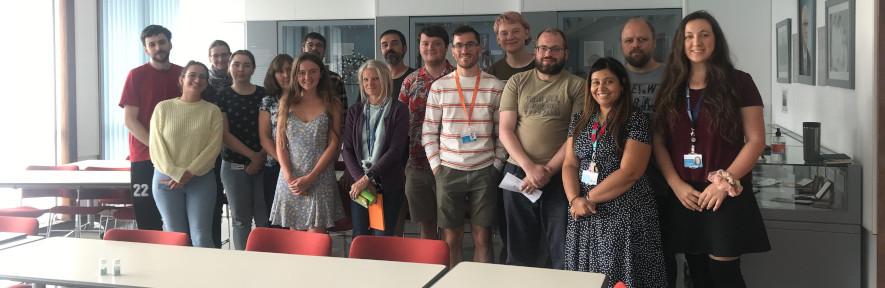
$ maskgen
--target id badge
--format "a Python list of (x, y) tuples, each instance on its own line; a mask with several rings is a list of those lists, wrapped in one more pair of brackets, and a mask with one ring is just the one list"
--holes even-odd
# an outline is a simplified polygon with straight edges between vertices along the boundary
[(691, 153), (683, 155), (683, 164), (685, 168), (692, 169), (698, 169), (703, 168), (703, 159), (701, 154)]
[(597, 171), (595, 162), (591, 162), (590, 167), (588, 167), (588, 169), (582, 171), (581, 178), (581, 182), (586, 185), (594, 186), (598, 184), (598, 178), (599, 174)]
[(244, 164), (232, 163), (231, 164), (230, 169), (233, 170), (243, 170), (245, 169), (245, 165)]
[(598, 184), (598, 180), (599, 174), (600, 173), (587, 170), (583, 170), (581, 176), (581, 182), (586, 185), (594, 186)]
[(470, 143), (476, 141), (476, 135), (474, 132), (467, 130), (465, 130), (465, 131), (461, 133), (461, 142), (464, 143)]

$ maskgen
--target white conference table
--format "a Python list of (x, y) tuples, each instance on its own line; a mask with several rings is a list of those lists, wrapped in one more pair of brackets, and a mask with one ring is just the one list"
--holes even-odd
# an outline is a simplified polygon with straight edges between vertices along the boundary
[[(102, 240), (54, 237), (0, 251), (0, 278), (31, 283), (84, 287), (283, 287), (288, 286), (311, 287), (423, 287), (446, 268), (442, 265), (342, 258), (225, 250)], [(107, 259), (109, 272), (113, 272), (111, 265), (116, 258), (121, 260), (121, 276), (101, 276), (99, 272), (100, 259)]]
[(42, 240), (46, 238), (42, 236), (33, 236), (29, 235), (21, 239), (0, 243), (0, 250), (1, 250), (14, 247), (32, 242)]
[(74, 165), (78, 166), (80, 170), (85, 170), (90, 167), (109, 168), (129, 168), (132, 166), (128, 160), (85, 160), (66, 164), (69, 165)]
[(19, 170), (0, 173), (0, 187), (17, 188), (25, 188), (48, 189), (58, 188), (83, 189), (103, 188), (126, 189), (130, 187), (130, 171), (66, 171), (44, 170)]
[(606, 282), (606, 275), (597, 273), (568, 271), (551, 269), (471, 262), (461, 262), (435, 282), (432, 287), (456, 287), (460, 288), (471, 287), (483, 288), (490, 287), (506, 287), (510, 288), (523, 287), (537, 288), (542, 287), (602, 287)]

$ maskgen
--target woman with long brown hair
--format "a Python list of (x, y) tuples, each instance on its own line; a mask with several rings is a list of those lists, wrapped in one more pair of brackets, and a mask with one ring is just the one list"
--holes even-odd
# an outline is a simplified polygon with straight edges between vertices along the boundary
[(762, 252), (771, 250), (758, 206), (751, 190), (751, 170), (765, 146), (762, 99), (750, 75), (735, 68), (731, 60), (725, 36), (715, 18), (703, 10), (685, 16), (675, 35), (663, 84), (656, 99), (654, 154), (661, 171), (678, 200), (666, 208), (673, 225), (665, 234), (674, 246), (674, 252), (685, 253), (694, 287), (746, 287), (740, 271), (740, 256), (745, 253)]
[(340, 145), (341, 105), (331, 90), (331, 83), (320, 58), (310, 53), (304, 53), (296, 59), (290, 74), (294, 77), (280, 100), (276, 131), (276, 150), (281, 169), (271, 213), (271, 223), (298, 230), (307, 230), (312, 232), (325, 233), (326, 229), (334, 226), (334, 221), (344, 217), (341, 201), (337, 193), (337, 186), (332, 163), (337, 159)]
[(289, 83), (292, 78), (290, 74), (293, 58), (287, 54), (279, 54), (272, 60), (264, 80), (264, 84), (267, 94), (262, 100), (259, 110), (258, 125), (260, 142), (263, 150), (267, 152), (263, 182), (264, 186), (264, 197), (267, 211), (270, 211), (273, 202), (280, 169), (280, 167), (276, 153), (275, 134), (278, 116), (279, 100), (288, 88)]

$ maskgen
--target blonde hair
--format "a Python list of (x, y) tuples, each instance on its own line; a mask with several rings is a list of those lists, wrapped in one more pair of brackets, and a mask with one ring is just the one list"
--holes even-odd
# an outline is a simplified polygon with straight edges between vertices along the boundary
[(380, 61), (372, 59), (364, 63), (358, 70), (358, 76), (361, 98), (364, 104), (369, 97), (363, 87), (363, 73), (367, 70), (373, 70), (378, 75), (379, 79), (382, 84), (381, 89), (381, 97), (390, 97), (389, 93), (392, 91), (392, 80), (390, 75), (390, 71), (386, 65)]
[[(496, 17), (493, 26), (493, 30), (496, 35), (499, 31), (500, 24), (509, 23), (517, 23), (521, 25), (526, 30), (526, 34), (530, 36), (530, 25), (520, 13), (513, 11), (506, 11)], [(531, 41), (531, 36), (527, 37), (525, 45), (528, 45)]]

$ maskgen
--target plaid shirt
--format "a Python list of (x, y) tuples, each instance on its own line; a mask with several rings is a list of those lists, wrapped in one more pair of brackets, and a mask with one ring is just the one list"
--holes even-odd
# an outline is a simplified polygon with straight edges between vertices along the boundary
[(408, 106), (410, 112), (409, 121), (409, 160), (407, 164), (410, 168), (429, 170), (430, 166), (427, 159), (424, 148), (421, 142), (422, 134), (422, 128), (425, 116), (425, 110), (427, 98), (432, 83), (438, 79), (454, 71), (454, 67), (446, 61), (445, 69), (438, 78), (434, 78), (426, 72), (424, 66), (410, 74), (404, 79), (399, 96), (399, 100)]

